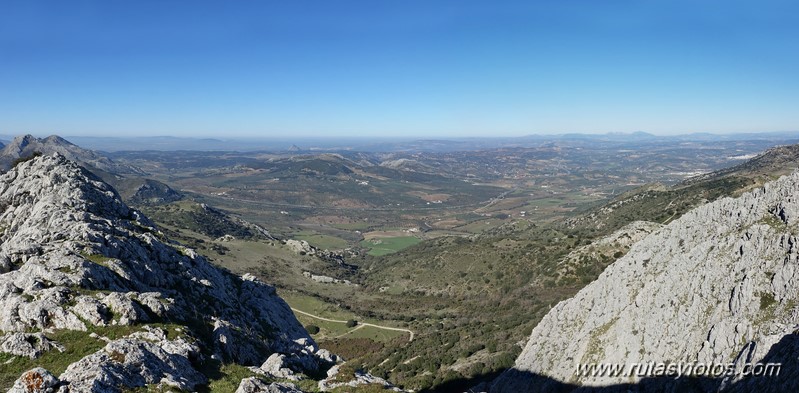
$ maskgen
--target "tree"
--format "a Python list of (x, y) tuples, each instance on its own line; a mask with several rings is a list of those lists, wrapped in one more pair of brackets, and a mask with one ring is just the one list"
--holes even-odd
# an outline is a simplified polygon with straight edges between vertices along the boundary
[(358, 322), (352, 319), (351, 319), (346, 322), (346, 326), (349, 328), (351, 328), (355, 327), (358, 323)]
[(308, 325), (304, 327), (308, 332), (310, 334), (317, 334), (320, 332), (320, 328), (318, 326), (314, 325)]

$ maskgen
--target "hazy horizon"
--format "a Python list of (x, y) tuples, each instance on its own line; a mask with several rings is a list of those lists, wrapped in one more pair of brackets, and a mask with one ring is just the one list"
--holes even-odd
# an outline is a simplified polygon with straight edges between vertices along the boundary
[(76, 133), (70, 134), (55, 132), (18, 132), (0, 131), (0, 138), (11, 139), (26, 135), (31, 135), (38, 138), (45, 138), (51, 136), (57, 136), (67, 139), (71, 137), (93, 139), (154, 139), (163, 138), (228, 141), (257, 140), (305, 141), (312, 140), (351, 140), (355, 141), (366, 140), (464, 140), (473, 139), (478, 140), (540, 138), (571, 136), (584, 136), (591, 137), (636, 135), (641, 136), (664, 137), (685, 137), (706, 135), (727, 136), (776, 135), (799, 133), (799, 130), (771, 130), (720, 132), (707, 132), (701, 131), (681, 133), (663, 133), (643, 131), (579, 132), (545, 133), (536, 133), (506, 136), (502, 135), (449, 135), (445, 136), (429, 135), (389, 136), (354, 135), (350, 136), (346, 135), (292, 136), (275, 135), (229, 136), (217, 134), (200, 135), (182, 134), (150, 134), (144, 133), (138, 134), (112, 135), (99, 133), (93, 134), (86, 134)]

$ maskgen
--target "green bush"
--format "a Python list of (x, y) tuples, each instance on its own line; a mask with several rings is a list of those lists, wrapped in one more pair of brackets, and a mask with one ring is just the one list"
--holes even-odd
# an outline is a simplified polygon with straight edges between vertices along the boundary
[(31, 160), (35, 158), (43, 155), (40, 151), (36, 151), (31, 154), (27, 156), (14, 159), (12, 163), (12, 168), (23, 162), (25, 162)]

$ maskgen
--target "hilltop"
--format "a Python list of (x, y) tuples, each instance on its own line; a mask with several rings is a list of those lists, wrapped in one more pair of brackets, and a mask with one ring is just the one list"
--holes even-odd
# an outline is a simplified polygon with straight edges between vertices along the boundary
[(0, 149), (0, 170), (7, 171), (19, 162), (29, 159), (37, 155), (48, 155), (57, 153), (72, 161), (76, 162), (102, 179), (112, 185), (119, 191), (126, 202), (143, 205), (168, 203), (182, 199), (184, 196), (163, 183), (152, 179), (145, 178), (146, 172), (134, 165), (119, 163), (100, 153), (80, 147), (54, 134), (45, 138), (37, 138), (30, 135), (21, 135), (16, 137), (7, 145)]
[(35, 153), (48, 154), (58, 153), (70, 160), (82, 163), (89, 167), (116, 174), (139, 175), (145, 174), (139, 169), (130, 165), (120, 164), (91, 150), (82, 148), (56, 135), (52, 135), (45, 138), (37, 138), (30, 135), (22, 135), (16, 137), (0, 150), (0, 169), (7, 170), (13, 166), (15, 160), (23, 159), (29, 157)]
[[(320, 379), (339, 358), (318, 347), (274, 289), (250, 275), (241, 277), (216, 267), (194, 251), (167, 239), (148, 218), (124, 204), (114, 189), (83, 168), (59, 154), (40, 156), (20, 163), (0, 177), (0, 357), (4, 365), (0, 386), (8, 389), (17, 376), (14, 392), (30, 391), (30, 386), (65, 387), (72, 392), (96, 391), (113, 392), (149, 386), (195, 391), (239, 388), (245, 391), (294, 391), (289, 380), (316, 391), (314, 378)], [(339, 375), (335, 382), (346, 381), (346, 375)]]

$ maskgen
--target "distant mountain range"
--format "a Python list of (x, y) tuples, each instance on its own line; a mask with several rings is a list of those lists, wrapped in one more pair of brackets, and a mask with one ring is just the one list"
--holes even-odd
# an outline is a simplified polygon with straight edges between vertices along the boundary
[[(273, 151), (277, 152), (306, 151), (360, 151), (383, 152), (408, 151), (461, 151), (508, 147), (534, 147), (546, 142), (583, 140), (611, 143), (627, 143), (650, 142), (662, 140), (698, 141), (727, 140), (793, 140), (799, 143), (799, 131), (725, 134), (696, 133), (668, 136), (656, 135), (641, 131), (628, 133), (585, 134), (577, 133), (528, 135), (519, 137), (458, 137), (433, 139), (411, 138), (356, 138), (352, 137), (338, 138), (325, 137), (273, 138), (199, 138), (162, 136), (140, 137), (107, 137), (71, 136), (65, 137), (72, 142), (89, 149), (103, 151), (155, 150), (159, 151), (182, 150), (215, 151)], [(0, 140), (9, 140), (12, 138), (0, 136)]]
[(180, 199), (182, 195), (163, 183), (150, 179), (145, 178), (146, 174), (143, 170), (132, 165), (121, 164), (97, 152), (76, 145), (59, 136), (53, 135), (43, 138), (37, 138), (30, 135), (21, 135), (14, 138), (0, 150), (0, 170), (5, 171), (10, 169), (17, 163), (38, 154), (47, 155), (57, 153), (72, 161), (76, 162), (114, 186), (120, 192), (127, 202), (140, 204), (168, 202)]
[(56, 135), (52, 135), (45, 138), (37, 138), (30, 135), (23, 135), (14, 138), (0, 150), (0, 169), (7, 170), (12, 166), (15, 160), (28, 157), (35, 153), (49, 154), (58, 153), (69, 159), (100, 170), (122, 175), (140, 175), (145, 174), (140, 169), (127, 165), (119, 164), (110, 159), (90, 150), (82, 148)]

